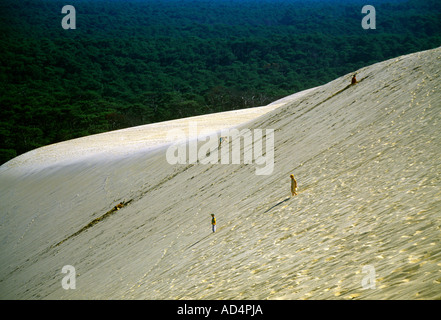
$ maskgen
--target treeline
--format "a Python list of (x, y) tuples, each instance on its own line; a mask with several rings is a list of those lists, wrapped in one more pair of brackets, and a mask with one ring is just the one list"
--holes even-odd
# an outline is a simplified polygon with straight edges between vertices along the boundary
[(67, 1), (51, 0), (16, 1), (6, 0), (0, 2), (0, 106), (0, 163), (37, 147), (73, 138), (138, 125), (202, 114), (264, 105), (279, 98), (329, 81), (363, 66), (404, 54), (436, 47), (441, 44), (441, 9), (438, 1), (373, 1), (377, 12), (377, 30), (364, 30), (361, 26), (361, 2), (353, 1), (349, 4), (338, 0), (318, 1), (288, 1), (276, 0), (254, 1), (211, 1), (207, 0), (125, 1), (75, 0), (77, 30), (64, 30), (61, 26), (61, 9)]

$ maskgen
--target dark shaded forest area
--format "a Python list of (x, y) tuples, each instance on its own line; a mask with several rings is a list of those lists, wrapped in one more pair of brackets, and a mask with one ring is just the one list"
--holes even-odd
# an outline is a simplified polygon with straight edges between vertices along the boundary
[[(361, 26), (363, 1), (358, 1), (216, 0), (130, 0), (124, 1), (70, 0), (1, 0), (0, 8), (0, 164), (20, 154), (41, 146), (78, 137), (132, 126), (208, 113), (265, 105), (281, 97), (328, 82), (360, 67), (400, 55), (441, 46), (441, 4), (438, 0), (416, 1), (369, 1), (376, 9), (376, 30), (364, 30)], [(61, 27), (62, 7), (67, 4), (75, 5), (76, 13), (76, 30), (66, 30)]]

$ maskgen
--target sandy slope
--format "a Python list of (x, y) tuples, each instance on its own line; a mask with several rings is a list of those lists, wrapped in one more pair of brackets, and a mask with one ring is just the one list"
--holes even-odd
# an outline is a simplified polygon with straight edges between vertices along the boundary
[(17, 157), (5, 164), (3, 169), (8, 168), (16, 168), (32, 170), (45, 168), (50, 166), (76, 162), (91, 158), (113, 158), (131, 155), (135, 153), (149, 151), (170, 143), (170, 139), (167, 139), (167, 133), (171, 128), (182, 130), (184, 134), (181, 139), (195, 138), (188, 129), (188, 123), (195, 123), (198, 127), (198, 134), (203, 136), (211, 132), (215, 132), (224, 128), (233, 127), (256, 118), (286, 103), (286, 99), (283, 102), (262, 107), (252, 108), (186, 118), (145, 125), (88, 136), (76, 139), (54, 144), (37, 149)]
[[(354, 299), (441, 298), (441, 178), (440, 145), (441, 96), (440, 92), (441, 48), (381, 62), (357, 71), (360, 84), (347, 87), (350, 74), (299, 96), (274, 104), (277, 108), (246, 124), (245, 128), (275, 129), (275, 171), (269, 176), (255, 176), (255, 164), (223, 165), (182, 164), (170, 165), (166, 160), (164, 147), (152, 151), (136, 147), (130, 155), (74, 158), (69, 162), (53, 162), (48, 166), (41, 166), (39, 151), (23, 158), (28, 162), (22, 166), (12, 162), (0, 168), (0, 198), (3, 205), (0, 216), (0, 297), (20, 299), (36, 298), (151, 299)], [(73, 265), (77, 273), (76, 290), (64, 290), (61, 286), (63, 265)], [(364, 289), (362, 283), (368, 274), (362, 271), (365, 265), (375, 270), (375, 289)], [(299, 196), (289, 199), (289, 176), (295, 172), (299, 186)], [(210, 234), (210, 213), (217, 215), (218, 233)], [(112, 213), (111, 208), (120, 201), (130, 202), (125, 207)], [(75, 148), (67, 142), (64, 147)]]

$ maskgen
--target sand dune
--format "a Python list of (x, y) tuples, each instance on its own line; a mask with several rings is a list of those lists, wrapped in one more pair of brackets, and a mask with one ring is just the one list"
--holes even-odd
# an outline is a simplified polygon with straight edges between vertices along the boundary
[(309, 89), (266, 106), (198, 116), (145, 125), (88, 136), (42, 147), (17, 157), (5, 164), (2, 168), (16, 168), (32, 170), (45, 168), (50, 166), (76, 162), (91, 158), (105, 159), (129, 156), (141, 152), (151, 151), (169, 144), (172, 140), (167, 140), (167, 133), (171, 128), (183, 130), (182, 140), (195, 138), (188, 129), (188, 123), (195, 123), (198, 127), (198, 134), (202, 136), (215, 132), (225, 128), (234, 127), (252, 120), (279, 107), (300, 96), (306, 94)]
[[(202, 117), (198, 123), (210, 133), (232, 125), (252, 129), (275, 129), (275, 165), (272, 175), (256, 176), (254, 164), (190, 164), (170, 165), (165, 158), (165, 147), (152, 149), (156, 142), (164, 142), (164, 131), (176, 126), (186, 127), (189, 119), (152, 126), (134, 128), (68, 142), (39, 149), (11, 161), (0, 168), (0, 198), (3, 205), (0, 216), (0, 297), (12, 299), (437, 299), (441, 298), (441, 145), (440, 141), (441, 99), (441, 48), (392, 59), (357, 70), (359, 83), (349, 87), (350, 73), (325, 85), (274, 103), (245, 119), (234, 115), (225, 121), (227, 114)], [(76, 289), (62, 289), (62, 267), (72, 265), (76, 271)], [(290, 173), (295, 173), (299, 186), (299, 196), (290, 198)], [(217, 233), (211, 234), (210, 213), (216, 214), (218, 225)], [(111, 209), (120, 202), (127, 204), (119, 210)]]

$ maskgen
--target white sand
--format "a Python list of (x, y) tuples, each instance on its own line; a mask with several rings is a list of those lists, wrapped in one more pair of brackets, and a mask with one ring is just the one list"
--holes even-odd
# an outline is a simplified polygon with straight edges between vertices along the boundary
[[(275, 130), (275, 169), (270, 176), (255, 176), (255, 165), (171, 165), (166, 161), (164, 147), (149, 152), (146, 148), (162, 129), (149, 134), (141, 127), (76, 140), (40, 149), (12, 161), (0, 169), (0, 199), (3, 206), (0, 215), (0, 297), (12, 299), (348, 299), (441, 299), (441, 154), (440, 132), (441, 108), (441, 48), (381, 62), (357, 71), (360, 83), (341, 92), (350, 81), (351, 73), (297, 97), (274, 103), (275, 109), (245, 124), (247, 128), (270, 128)], [(63, 265), (73, 265), (76, 270), (76, 290), (64, 290), (61, 285)], [(92, 221), (108, 212), (114, 205), (123, 200), (133, 200), (130, 204), (103, 220), (83, 230)], [(362, 285), (365, 265), (375, 268), (375, 289), (364, 289)], [(95, 154), (95, 150), (104, 144), (110, 153), (124, 141), (125, 157)], [(299, 186), (299, 196), (289, 199), (290, 173), (295, 173)], [(216, 122), (222, 118), (213, 115), (216, 125), (207, 125), (212, 130), (244, 122)], [(216, 213), (219, 232), (211, 234), (210, 213)], [(83, 151), (88, 157), (78, 157)]]
[(189, 124), (197, 124), (198, 136), (204, 136), (222, 129), (234, 127), (252, 120), (304, 95), (312, 89), (309, 89), (278, 101), (267, 106), (210, 114), (145, 125), (84, 137), (42, 147), (17, 157), (5, 164), (2, 168), (16, 168), (33, 170), (40, 169), (55, 165), (77, 162), (93, 157), (99, 157), (109, 159), (130, 155), (139, 152), (143, 152), (161, 147), (176, 141), (167, 139), (167, 132), (171, 129), (180, 129), (185, 134), (180, 138), (183, 140), (195, 138), (189, 131)]

